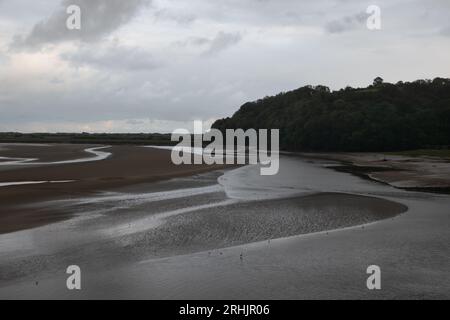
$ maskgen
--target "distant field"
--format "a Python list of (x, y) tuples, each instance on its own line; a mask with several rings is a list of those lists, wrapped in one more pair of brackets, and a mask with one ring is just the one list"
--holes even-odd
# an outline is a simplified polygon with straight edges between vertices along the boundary
[(402, 151), (394, 152), (390, 152), (385, 154), (398, 155), (409, 156), (414, 157), (427, 156), (445, 158), (450, 158), (450, 149), (420, 149), (416, 150)]
[(9, 133), (0, 133), (0, 143), (71, 143), (94, 144), (121, 144), (150, 145), (173, 145), (170, 134), (162, 134), (152, 133), (148, 134), (144, 133), (134, 134), (121, 134), (97, 133), (93, 134), (87, 133), (24, 133), (7, 132)]
[[(0, 132), (0, 143), (65, 143), (88, 144), (128, 145), (160, 145), (164, 146), (176, 145), (178, 142), (171, 142), (171, 134), (147, 133), (61, 133), (32, 133)], [(409, 156), (413, 157), (428, 156), (443, 158), (450, 158), (450, 149), (420, 149), (416, 150), (401, 151), (389, 152), (384, 154)]]

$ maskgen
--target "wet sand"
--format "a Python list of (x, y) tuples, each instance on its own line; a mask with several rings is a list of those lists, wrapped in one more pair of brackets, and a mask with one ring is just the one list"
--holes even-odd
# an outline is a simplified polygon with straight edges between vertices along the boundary
[(406, 206), (390, 201), (372, 197), (335, 193), (322, 193), (269, 200), (247, 200), (230, 198), (216, 180), (227, 172), (220, 170), (187, 177), (125, 187), (93, 196), (43, 202), (41, 208), (53, 207), (57, 212), (69, 212), (76, 218), (38, 228), (0, 236), (3, 247), (0, 253), (0, 286), (22, 281), (38, 281), (56, 275), (72, 261), (83, 265), (83, 270), (92, 273), (111, 269), (115, 270), (151, 259), (184, 255), (209, 250), (208, 255), (221, 255), (224, 248), (245, 244), (291, 236), (364, 224), (393, 217), (406, 211)]
[(393, 217), (406, 211), (407, 207), (397, 203), (377, 198), (339, 194), (322, 193), (307, 196), (275, 200), (238, 202), (222, 204), (215, 207), (196, 210), (188, 214), (181, 214), (168, 217), (158, 228), (148, 230), (144, 233), (134, 236), (132, 241), (133, 245), (128, 248), (139, 252), (151, 248), (152, 255), (159, 257), (171, 256), (229, 247), (237, 245), (298, 235), (359, 225)]
[[(100, 145), (80, 144), (79, 145), (73, 144), (22, 144), (4, 143), (0, 143), (0, 157), (13, 158), (25, 158), (38, 159), (43, 162), (57, 161), (61, 161), (86, 157), (90, 154), (84, 151), (86, 149)], [(6, 159), (0, 159), (2, 162)]]
[[(9, 166), (0, 171), (0, 183), (28, 181), (74, 181), (69, 183), (53, 184), (25, 185), (0, 187), (0, 233), (10, 232), (38, 226), (68, 218), (70, 214), (63, 212), (57, 212), (51, 208), (36, 209), (27, 205), (37, 202), (87, 195), (124, 186), (188, 175), (220, 168), (222, 166), (190, 165), (183, 165), (177, 166), (172, 164), (169, 151), (135, 146), (114, 146), (103, 150), (113, 153), (110, 157), (104, 160), (100, 161), (55, 165), (41, 165)], [(36, 158), (40, 161), (61, 161), (82, 158), (90, 156), (83, 150), (94, 146), (90, 145), (37, 145), (2, 145), (0, 151), (1, 157)]]
[[(448, 273), (450, 251), (449, 214), (450, 197), (405, 191), (326, 168), (334, 163), (292, 157), (282, 157), (278, 176), (260, 177), (258, 166), (248, 166), (230, 170), (224, 169), (153, 182), (137, 180), (100, 192), (83, 192), (33, 205), (33, 210), (54, 208), (56, 212), (68, 212), (71, 219), (27, 230), (0, 235), (0, 298), (63, 298), (84, 299), (88, 298), (191, 299), (255, 299), (350, 298), (354, 299), (389, 298), (449, 298), (450, 284)], [(65, 268), (73, 263), (82, 267), (82, 291), (67, 291)], [(382, 268), (382, 291), (369, 291), (366, 286), (366, 268), (374, 263)]]
[(429, 156), (418, 156), (414, 157), (410, 156), (375, 153), (310, 153), (301, 155), (306, 157), (319, 158), (341, 161), (344, 165), (334, 167), (338, 170), (354, 174), (387, 184), (400, 189), (415, 191), (450, 194), (450, 163), (449, 159)]

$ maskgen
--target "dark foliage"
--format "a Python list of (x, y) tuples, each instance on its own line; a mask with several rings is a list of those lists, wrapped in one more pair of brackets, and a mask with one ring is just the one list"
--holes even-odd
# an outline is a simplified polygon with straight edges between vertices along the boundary
[(171, 145), (175, 144), (170, 139), (170, 134), (160, 134), (154, 133), (150, 134), (140, 133), (132, 134), (120, 133), (116, 134), (106, 133), (27, 133), (5, 132), (0, 134), (0, 142), (11, 142), (18, 143), (22, 142), (27, 143), (35, 143), (39, 142), (50, 143), (71, 143), (94, 144), (124, 144), (143, 145), (147, 144), (152, 145)]
[(433, 147), (450, 145), (450, 79), (437, 78), (433, 80), (419, 80), (412, 82), (384, 83), (382, 78), (376, 78), (373, 85), (363, 88), (347, 88), (332, 92), (325, 86), (306, 86), (298, 89), (244, 104), (232, 117), (216, 121), (212, 126), (220, 130), (240, 128), (244, 129), (255, 128), (280, 129), (280, 147), (285, 150), (322, 151), (386, 151)]

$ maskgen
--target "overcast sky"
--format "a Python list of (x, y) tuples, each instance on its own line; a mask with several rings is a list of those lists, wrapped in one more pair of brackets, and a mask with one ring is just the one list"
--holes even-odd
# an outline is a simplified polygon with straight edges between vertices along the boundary
[[(0, 0), (0, 131), (141, 132), (170, 132), (176, 128), (192, 128), (192, 120), (204, 120), (208, 126), (216, 119), (232, 115), (244, 102), (311, 84), (321, 84), (336, 89), (349, 85), (355, 87), (369, 85), (377, 75), (390, 82), (415, 80), (419, 78), (450, 77), (450, 0), (377, 0), (372, 1), (350, 0), (184, 0)], [(81, 9), (81, 30), (69, 30), (66, 26), (66, 7), (76, 3)], [(381, 30), (369, 30), (366, 26), (368, 5), (378, 5), (381, 9)]]

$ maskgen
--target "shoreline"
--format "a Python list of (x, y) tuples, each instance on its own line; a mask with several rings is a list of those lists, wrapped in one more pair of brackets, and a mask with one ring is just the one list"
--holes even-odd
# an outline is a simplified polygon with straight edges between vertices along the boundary
[(236, 201), (225, 204), (217, 203), (214, 210), (199, 208), (186, 213), (166, 217), (161, 225), (154, 229), (148, 229), (142, 237), (134, 243), (134, 250), (139, 252), (141, 248), (151, 247), (156, 253), (155, 258), (169, 257), (199, 252), (223, 250), (230, 247), (305, 235), (360, 226), (392, 218), (407, 212), (408, 207), (396, 202), (376, 197), (324, 192), (309, 195), (269, 200)]
[(446, 195), (450, 194), (450, 163), (448, 159), (432, 157), (410, 157), (399, 155), (390, 155), (382, 153), (307, 153), (298, 152), (294, 153), (285, 153), (289, 156), (299, 156), (307, 159), (326, 160), (334, 161), (340, 163), (339, 165), (332, 165), (328, 168), (341, 172), (348, 173), (361, 178), (390, 186), (400, 190), (415, 192), (421, 192), (435, 194), (442, 194)]
[[(63, 285), (67, 278), (60, 268), (65, 268), (64, 264), (45, 274), (34, 275), (3, 283), (0, 287), (0, 297), (7, 299), (210, 299), (434, 299), (447, 299), (450, 286), (444, 280), (448, 278), (444, 257), (448, 255), (448, 233), (446, 229), (448, 198), (430, 198), (423, 199), (402, 199), (397, 201), (409, 207), (408, 213), (361, 225), (244, 244), (211, 250), (163, 257), (151, 257), (137, 261), (128, 261), (126, 253), (122, 258), (124, 262), (120, 265), (94, 268), (83, 267), (83, 291), (69, 292)], [(380, 265), (383, 275), (382, 290), (372, 291), (366, 289), (366, 267), (372, 264)], [(72, 261), (75, 257), (71, 254), (68, 258)], [(95, 257), (103, 261), (103, 255)], [(45, 260), (37, 260), (45, 266)]]
[[(3, 246), (1, 263), (0, 298), (80, 299), (128, 298), (175, 299), (285, 299), (348, 298), (369, 299), (409, 297), (448, 297), (447, 287), (441, 280), (448, 275), (444, 258), (448, 256), (448, 196), (411, 194), (331, 169), (326, 161), (283, 157), (279, 176), (268, 178), (260, 177), (257, 166), (246, 166), (230, 171), (223, 169), (171, 180), (149, 181), (120, 185), (105, 194), (94, 192), (67, 193), (64, 201), (52, 201), (43, 204), (44, 211), (51, 207), (70, 209), (78, 218), (14, 233), (0, 235)], [(83, 291), (69, 292), (65, 288), (66, 275), (62, 271), (73, 262), (83, 267)], [(366, 289), (366, 267), (373, 264), (380, 265), (383, 273), (383, 289), (377, 293)], [(300, 192), (301, 196), (269, 200), (265, 195), (272, 195), (281, 189), (280, 195), (291, 194), (292, 190)], [(217, 177), (223, 174), (228, 187), (235, 191), (227, 193), (219, 187)], [(96, 162), (103, 165), (114, 160), (114, 153), (110, 159)], [(155, 156), (161, 154), (155, 149), (150, 149)], [(102, 173), (94, 171), (98, 178)], [(235, 202), (226, 201), (228, 196)]]
[[(125, 187), (183, 177), (216, 170), (236, 167), (227, 165), (188, 165), (174, 166), (170, 160), (170, 151), (157, 148), (145, 148), (141, 146), (112, 146), (108, 147), (88, 145), (72, 145), (68, 144), (52, 145), (27, 145), (13, 144), (14, 148), (19, 146), (19, 150), (7, 150), (7, 157), (23, 157), (22, 152), (26, 151), (28, 157), (33, 154), (33, 158), (39, 158), (38, 163), (42, 161), (41, 156), (47, 161), (57, 162), (53, 165), (39, 165), (21, 166), (8, 170), (0, 171), (0, 185), (8, 183), (18, 184), (0, 187), (0, 207), (3, 212), (0, 216), (0, 234), (23, 230), (65, 220), (71, 217), (73, 213), (56, 210), (52, 208), (41, 208), (37, 205), (46, 201), (66, 199), (83, 196), (88, 197), (107, 191), (113, 191)], [(429, 187), (399, 187), (373, 176), (374, 172), (397, 172), (402, 169), (388, 167), (386, 162), (384, 166), (369, 165), (361, 161), (368, 155), (346, 154), (287, 153), (288, 156), (299, 156), (305, 159), (325, 159), (339, 162), (343, 165), (329, 166), (330, 169), (351, 174), (372, 181), (392, 186), (398, 189), (426, 192), (447, 193), (450, 189), (433, 189)], [(85, 157), (87, 148), (101, 148), (112, 154), (100, 161), (67, 163), (58, 163), (62, 161), (70, 161), (69, 154), (77, 159)], [(62, 184), (49, 183), (33, 184), (19, 184), (28, 181), (69, 181)], [(2, 145), (0, 150), (3, 157), (6, 145)], [(52, 148), (57, 148), (52, 152), (47, 151)], [(63, 151), (62, 155), (57, 153)]]
[[(356, 228), (402, 215), (408, 208), (394, 201), (368, 196), (324, 192), (300, 196), (268, 200), (230, 200), (216, 181), (223, 174), (224, 169), (190, 177), (165, 181), (121, 189), (114, 193), (60, 202), (51, 201), (48, 205), (67, 209), (76, 208), (80, 214), (75, 213), (78, 218), (29, 230), (0, 236), (4, 244), (1, 282), (5, 286), (21, 281), (41, 281), (47, 277), (52, 277), (61, 267), (60, 262), (69, 259), (83, 264), (86, 272), (101, 272), (98, 268), (106, 270), (131, 266), (143, 260), (171, 258), (208, 251), (212, 256), (236, 246), (248, 246), (262, 241), (270, 244), (272, 240), (350, 228)], [(26, 254), (27, 246), (22, 245), (22, 239), (28, 239), (31, 234), (33, 241), (29, 244), (33, 250)], [(20, 247), (26, 255), (19, 254), (9, 261), (8, 252), (16, 252)], [(39, 260), (39, 265), (28, 265), (30, 261)]]
[[(50, 208), (37, 208), (33, 206), (46, 201), (64, 199), (83, 196), (91, 196), (102, 192), (139, 184), (178, 178), (220, 169), (232, 167), (225, 165), (185, 165), (175, 166), (170, 159), (170, 151), (136, 146), (113, 146), (103, 150), (111, 152), (110, 156), (102, 160), (89, 162), (81, 162), (75, 163), (23, 165), (0, 171), (0, 183), (39, 181), (69, 181), (71, 182), (58, 184), (50, 183), (15, 185), (0, 187), (0, 234), (8, 233), (40, 226), (70, 218), (73, 214), (65, 212), (56, 212)], [(40, 146), (20, 146), (20, 148), (30, 148), (26, 153), (39, 152), (32, 158), (38, 158), (42, 155), (47, 161), (67, 161), (71, 157), (76, 159), (89, 153), (84, 152), (86, 145), (50, 145), (56, 149), (49, 153), (47, 148)], [(11, 150), (8, 155), (18, 156), (17, 151)], [(62, 151), (62, 160), (58, 153)], [(4, 151), (0, 150), (1, 155)]]

